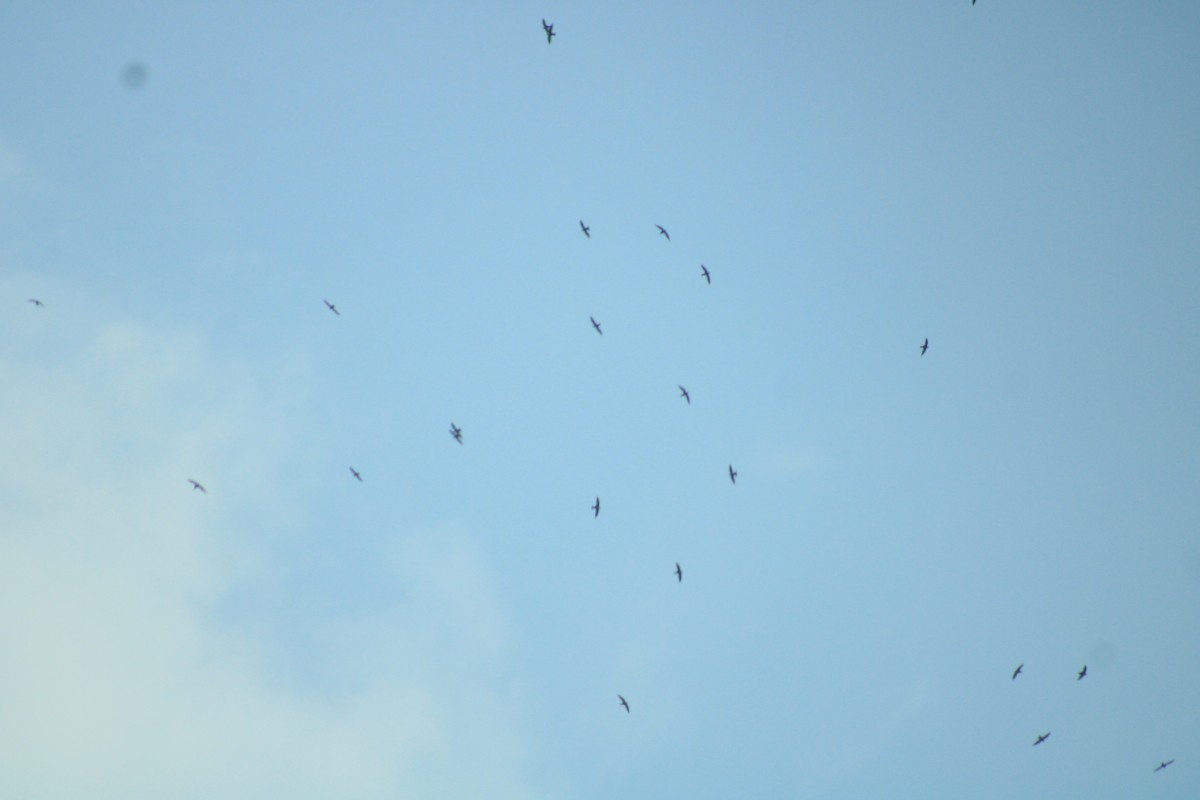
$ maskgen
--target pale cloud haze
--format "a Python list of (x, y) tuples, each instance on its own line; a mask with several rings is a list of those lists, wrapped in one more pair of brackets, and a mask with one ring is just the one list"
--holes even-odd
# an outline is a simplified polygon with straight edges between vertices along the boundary
[[(309, 384), (303, 368), (294, 363), (262, 376), (235, 360), (218, 357), (198, 333), (153, 328), (134, 320), (70, 319), (71, 293), (59, 292), (54, 306), (35, 311), (56, 316), (23, 342), (33, 358), (5, 349), (0, 415), (11, 422), (0, 433), (4, 464), (5, 535), (0, 543), (0, 637), (4, 642), (0, 730), (7, 766), (0, 784), (8, 797), (336, 797), (391, 797), (401, 793), (533, 797), (522, 771), (521, 717), (515, 681), (504, 677), (505, 619), (471, 539), (453, 531), (396, 531), (397, 542), (378, 554), (400, 589), (370, 610), (341, 607), (317, 612), (301, 626), (268, 627), (292, 604), (304, 605), (283, 564), (270, 558), (292, 532), (304, 547), (305, 485), (277, 480), (307, 458), (294, 417), (276, 413), (284, 386), (293, 406)], [(189, 476), (206, 484), (210, 494), (192, 492)], [(233, 537), (231, 520), (254, 521)]]

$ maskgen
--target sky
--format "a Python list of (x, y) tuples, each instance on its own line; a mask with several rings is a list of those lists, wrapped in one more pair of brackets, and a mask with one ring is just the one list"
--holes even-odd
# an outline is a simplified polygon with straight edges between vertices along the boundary
[(1194, 798), (1200, 790), (1200, 507), (1197, 503), (1200, 300), (1200, 5), (1184, 2), (543, 3), (11, 3), (0, 6), (0, 668), (0, 796), (28, 800), (500, 798)]

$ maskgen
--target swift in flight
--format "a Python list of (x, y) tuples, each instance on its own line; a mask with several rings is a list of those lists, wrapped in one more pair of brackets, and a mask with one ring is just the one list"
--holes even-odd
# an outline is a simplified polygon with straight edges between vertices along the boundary
[(663, 235), (670, 242), (670, 237), (667, 231), (660, 225), (656, 225), (657, 228), (661, 235)]
[(590, 228), (584, 224), (581, 219), (579, 223), (583, 233), (584, 233), (586, 237), (590, 239)]
[(459, 444), (463, 444), (462, 432), (461, 429), (452, 422), (451, 424), (450, 431), (453, 437)]
[(1080, 680), (1087, 675), (1087, 667), (1085, 664), (1082, 669), (1078, 672), (1077, 677), (1077, 681)]
[(327, 300), (323, 300), (324, 304), (336, 315), (340, 316), (340, 312), (337, 309), (335, 305), (331, 303)]
[(732, 483), (736, 484), (736, 478), (738, 473), (733, 469), (732, 465), (729, 465), (729, 475)]
[(1012, 680), (1014, 680), (1018, 675), (1022, 673), (1023, 668), (1024, 664), (1023, 665), (1023, 661), (1015, 670), (1012, 674)]
[(1036, 740), (1033, 745), (1034, 746), (1040, 745), (1042, 743), (1051, 736), (1050, 732), (1045, 733), (1045, 734), (1038, 736)]
[(687, 402), (690, 406), (690, 396), (686, 389), (680, 385), (678, 387), (681, 391), (681, 395)]
[(363, 480), (360, 474), (353, 466), (349, 467), (350, 471), (355, 479), (357, 479), (360, 483)]
[(207, 493), (206, 489), (203, 485), (196, 481), (192, 479), (188, 479), (188, 482), (192, 485), (193, 491), (198, 490), (205, 494)]
[(591, 507), (594, 512), (594, 518), (598, 517), (600, 509), (600, 499), (597, 495), (596, 499), (595, 504)]
[(928, 340), (926, 337), (920, 347), (920, 353), (923, 357), (928, 348)]
[(677, 562), (675, 566), (675, 573), (677, 577), (677, 582), (682, 582), (682, 572), (680, 564)]
[(543, 17), (542, 22), (543, 28), (547, 36), (547, 40), (548, 44), (552, 44), (552, 39), (556, 34), (553, 30), (553, 24), (547, 24)]
[(589, 317), (592, 325), (601, 336), (603, 333), (601, 329), (601, 325), (593, 317)]
[(1170, 765), (1174, 763), (1174, 759), (1167, 761), (1163, 762), (1152, 771), (1156, 772), (1160, 771), (1166, 768)]
[(702, 275), (705, 279), (708, 284), (711, 285), (711, 279), (710, 274), (706, 267), (702, 263)]
[(35, 307), (44, 307), (45, 304), (40, 299), (32, 298), (26, 301), (35, 305)]
[(623, 696), (619, 695), (618, 696), (620, 704), (624, 707), (628, 714), (630, 710), (629, 705)]

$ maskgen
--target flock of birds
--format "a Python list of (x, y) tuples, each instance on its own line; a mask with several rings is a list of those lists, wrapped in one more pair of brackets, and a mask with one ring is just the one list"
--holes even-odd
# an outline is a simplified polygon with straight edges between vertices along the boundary
[[(449, 430), (451, 437), (461, 445), (464, 443), (462, 428), (452, 421)], [(555, 36), (554, 25), (543, 18), (542, 25), (548, 44), (552, 44)], [(190, 477), (187, 481), (194, 490), (207, 495), (207, 489), (203, 484)], [(1037, 736), (1033, 743), (1035, 747), (1041, 745), (1050, 738), (1052, 732), (1048, 731)], [(601, 498), (597, 496), (591, 508), (594, 518), (598, 518), (601, 510)], [(691, 395), (684, 386), (678, 385), (680, 396), (690, 407)], [(322, 302), (333, 315), (342, 316), (335, 304), (326, 299)], [(709, 286), (712, 282), (711, 274), (705, 265), (701, 264), (701, 275)], [(591, 228), (581, 219), (579, 223), (581, 231), (587, 238), (591, 240)], [(1174, 763), (1174, 759), (1163, 761), (1152, 770), (1156, 773), (1165, 769)], [(623, 695), (617, 694), (619, 705), (630, 714), (630, 705)], [(672, 238), (664, 226), (656, 224), (657, 232), (669, 242)], [(731, 463), (728, 467), (728, 477), (735, 486), (738, 474)], [(924, 356), (929, 348), (929, 341), (926, 337), (918, 347), (920, 356)], [(683, 571), (680, 563), (676, 562), (674, 572), (678, 583), (682, 583)], [(1025, 664), (1021, 662), (1012, 673), (1011, 680), (1015, 681), (1017, 677), (1023, 673)], [(599, 335), (603, 335), (601, 324), (593, 317), (589, 317), (591, 324)], [(27, 302), (39, 308), (45, 308), (45, 303), (39, 298), (29, 298)], [(364, 481), (361, 473), (350, 465), (349, 470), (353, 478), (360, 482)], [(1089, 674), (1085, 663), (1076, 675), (1076, 680), (1080, 681)]]
[[(462, 428), (451, 420), (449, 431), (453, 439), (462, 445), (464, 441)], [(188, 477), (187, 481), (195, 491), (207, 494), (206, 486), (194, 479)], [(340, 317), (341, 313), (335, 303), (323, 298), (323, 305), (333, 314)], [(691, 403), (691, 394), (684, 386), (678, 385), (680, 396), (690, 407)], [(598, 518), (601, 508), (601, 498), (597, 496), (591, 508), (594, 518)], [(701, 264), (701, 276), (709, 286), (712, 282), (711, 274), (705, 265)], [(676, 561), (673, 573), (677, 579), (677, 583), (682, 583), (683, 573), (681, 564)], [(736, 485), (738, 473), (730, 463), (728, 468), (728, 476), (732, 484)], [(622, 695), (618, 694), (619, 705), (629, 714), (630, 710), (629, 702)], [(349, 471), (354, 479), (363, 483), (362, 474), (351, 464)], [(580, 219), (579, 224), (582, 232), (587, 238), (591, 238), (591, 228)], [(593, 317), (589, 316), (591, 324), (599, 335), (603, 335), (601, 324)], [(553, 26), (542, 21), (548, 40), (555, 35)], [(661, 225), (656, 225), (658, 233), (670, 242), (669, 232)], [(28, 302), (43, 308), (45, 304), (39, 299), (30, 298)], [(919, 348), (922, 356), (928, 348), (928, 338)]]
[[(1042, 744), (1051, 736), (1051, 732), (1047, 731), (1046, 733), (1038, 735), (1033, 743), (1035, 747)], [(1025, 664), (1021, 662), (1012, 673), (1011, 680), (1015, 681), (1017, 677), (1023, 673)], [(1152, 770), (1156, 772), (1163, 770), (1174, 763), (1174, 759), (1164, 761)], [(1077, 682), (1082, 680), (1088, 673), (1088, 669), (1085, 663), (1076, 675)]]
[[(547, 43), (552, 44), (555, 35), (554, 25), (542, 18), (542, 26), (547, 38)], [(1032, 746), (1039, 746), (1051, 736), (1050, 731), (1037, 736)], [(929, 339), (925, 337), (919, 347), (919, 354), (923, 357), (929, 349)], [(582, 232), (587, 238), (591, 238), (590, 227), (581, 219), (579, 225)], [(711, 276), (707, 268), (701, 264), (701, 273), (706, 282), (711, 286)], [(690, 405), (691, 401), (690, 394), (685, 387), (679, 385), (681, 396)], [(1174, 763), (1174, 758), (1160, 763), (1153, 771), (1158, 772)], [(737, 471), (729, 464), (728, 471), (730, 481), (736, 485)], [(669, 243), (670, 239), (669, 232), (661, 225), (656, 225), (658, 231)], [(593, 317), (588, 317), (598, 334), (603, 335), (600, 323)], [(600, 512), (600, 498), (596, 497), (592, 509), (596, 518)], [(623, 696), (618, 695), (619, 704), (629, 713), (629, 705)], [(1082, 680), (1087, 674), (1086, 663), (1077, 674), (1077, 681)], [(1022, 662), (1011, 675), (1013, 680), (1022, 673), (1024, 665)], [(675, 572), (678, 582), (682, 582), (682, 568), (677, 562)], [(456, 430), (455, 435), (461, 443), (460, 433)], [(326, 301), (326, 305), (333, 306)]]
[[(451, 420), (449, 431), (451, 435), (460, 445), (464, 443), (462, 428)], [(597, 495), (591, 507), (594, 518), (598, 518), (601, 510), (601, 499)], [(688, 390), (679, 384), (680, 396), (690, 407), (691, 396)], [(728, 475), (732, 484), (736, 485), (738, 473), (731, 463), (728, 467)], [(341, 315), (335, 304), (326, 299), (322, 300), (328, 310), (337, 316)], [(590, 323), (599, 335), (603, 335), (602, 325), (594, 317), (589, 316)], [(674, 572), (678, 583), (682, 583), (683, 573), (681, 564), (676, 561)], [(711, 286), (711, 274), (705, 265), (701, 264), (701, 276)], [(628, 714), (630, 710), (629, 702), (622, 695), (617, 694), (619, 704)], [(579, 224), (582, 233), (591, 240), (591, 228), (580, 219)], [(552, 25), (542, 21), (548, 40), (555, 35)], [(670, 235), (662, 225), (656, 225), (658, 231), (669, 243)], [(194, 489), (206, 493), (206, 489), (194, 480), (188, 479)], [(351, 465), (350, 471), (354, 478), (362, 482), (361, 474)], [(928, 348), (928, 339), (925, 339), (920, 348), (921, 356)]]

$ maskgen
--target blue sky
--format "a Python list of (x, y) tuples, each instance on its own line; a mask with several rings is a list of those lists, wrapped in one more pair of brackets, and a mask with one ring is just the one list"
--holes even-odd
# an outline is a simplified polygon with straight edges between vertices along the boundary
[[(281, 4), (9, 4), (0, 22), (0, 449), (0, 795), (19, 798), (298, 798), (1004, 797), (1193, 798), (1199, 786), (1200, 565), (1197, 416), (1200, 9), (1193, 4), (962, 2), (898, 4), (353, 4), (334, 10)], [(129, 64), (145, 65), (140, 87), (121, 81)]]

